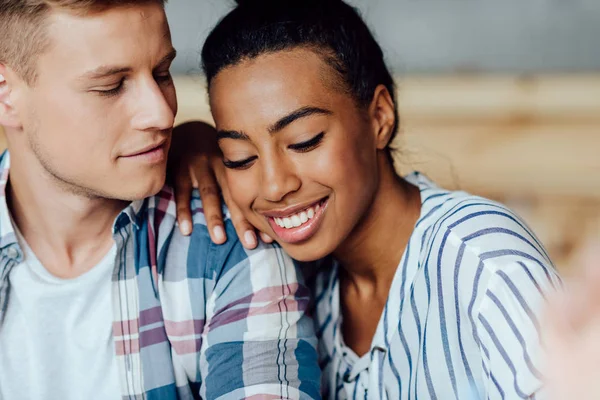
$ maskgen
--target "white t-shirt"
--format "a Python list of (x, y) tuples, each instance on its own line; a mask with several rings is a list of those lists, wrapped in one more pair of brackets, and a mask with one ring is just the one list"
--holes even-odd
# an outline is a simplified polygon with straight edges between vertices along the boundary
[(0, 329), (0, 400), (100, 400), (121, 399), (121, 394), (112, 334), (112, 323), (111, 278), (114, 267), (116, 247), (115, 245), (99, 264), (83, 275), (74, 279), (66, 280), (55, 277), (47, 271), (21, 237), (25, 260), (10, 272), (11, 294), (4, 322)]

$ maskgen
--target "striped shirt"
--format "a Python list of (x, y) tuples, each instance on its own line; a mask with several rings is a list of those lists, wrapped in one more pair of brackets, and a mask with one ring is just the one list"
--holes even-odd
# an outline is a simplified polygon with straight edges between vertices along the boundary
[(413, 173), (405, 179), (420, 188), (422, 205), (421, 214), (394, 277), (388, 298), (369, 352), (360, 358), (344, 344), (341, 329), (339, 266), (333, 261), (323, 261), (311, 285), (315, 293), (315, 314), (318, 330), (320, 363), (323, 370), (322, 385), (324, 398), (353, 399), (508, 399), (530, 398), (540, 394), (540, 310), (546, 294), (560, 285), (560, 280), (541, 244), (522, 221), (502, 205), (466, 193), (441, 190), (421, 174)]
[[(277, 246), (261, 245), (257, 250), (247, 251), (241, 245), (230, 220), (226, 220), (227, 243), (220, 246), (211, 243), (198, 194), (194, 193), (192, 202), (194, 229), (190, 237), (182, 236), (176, 226), (174, 197), (171, 190), (165, 189), (156, 196), (132, 203), (117, 218), (113, 227), (113, 236), (116, 243), (116, 258), (112, 281), (113, 335), (123, 400), (152, 400), (244, 398), (276, 399), (319, 398), (319, 372), (313, 324), (304, 314), (309, 298), (309, 291), (302, 283), (294, 263)], [(10, 155), (6, 152), (0, 157), (0, 334), (2, 334), (2, 320), (10, 303), (11, 285), (8, 274), (23, 260), (23, 251), (19, 246), (11, 221), (5, 194), (10, 162)]]

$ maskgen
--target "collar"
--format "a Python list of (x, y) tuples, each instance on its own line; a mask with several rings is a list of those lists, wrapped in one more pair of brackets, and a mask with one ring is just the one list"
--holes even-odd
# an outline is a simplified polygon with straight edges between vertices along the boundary
[(7, 203), (6, 191), (8, 182), (10, 163), (10, 155), (7, 149), (0, 156), (0, 253), (19, 262), (22, 258), (22, 251), (18, 243), (16, 233), (12, 223)]

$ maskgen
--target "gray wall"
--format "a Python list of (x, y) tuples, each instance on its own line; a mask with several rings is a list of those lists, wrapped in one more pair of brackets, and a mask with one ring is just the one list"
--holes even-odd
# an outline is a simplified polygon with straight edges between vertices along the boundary
[[(389, 64), (397, 73), (427, 73), (469, 71), (494, 72), (567, 72), (600, 71), (600, 0), (349, 0), (353, 4), (358, 6), (386, 52)], [(167, 8), (175, 44), (180, 53), (173, 71), (181, 73), (199, 72), (199, 52), (204, 39), (210, 30), (233, 5), (233, 0), (171, 0)]]

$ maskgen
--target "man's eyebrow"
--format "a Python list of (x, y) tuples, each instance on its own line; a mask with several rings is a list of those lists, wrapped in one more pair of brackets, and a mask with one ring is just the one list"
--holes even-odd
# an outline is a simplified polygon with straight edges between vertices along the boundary
[(154, 69), (156, 69), (166, 64), (170, 63), (175, 59), (177, 55), (177, 51), (173, 48), (166, 56), (161, 59)]
[(302, 118), (317, 114), (324, 115), (330, 115), (334, 113), (328, 110), (316, 107), (311, 107), (307, 106), (298, 109), (285, 116), (280, 119), (275, 123), (268, 128), (269, 133), (273, 134), (280, 131), (295, 121)]
[[(132, 67), (119, 66), (101, 66), (86, 73), (81, 76), (81, 79), (90, 79), (95, 80), (108, 77), (114, 75), (126, 73), (132, 71)], [(177, 54), (176, 50), (172, 49), (166, 56), (162, 58), (154, 69), (158, 68), (161, 66), (174, 60)]]
[(219, 130), (217, 133), (217, 140), (228, 139), (233, 139), (249, 141), (250, 140), (248, 135), (242, 132), (231, 130)]
[(82, 75), (80, 79), (84, 80), (88, 79), (92, 80), (96, 80), (112, 76), (113, 75), (121, 74), (130, 72), (133, 70), (129, 67), (107, 66), (101, 66)]

